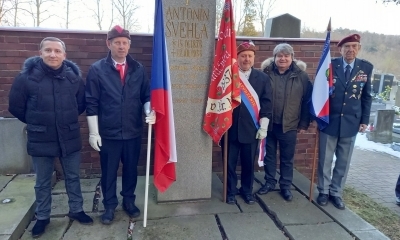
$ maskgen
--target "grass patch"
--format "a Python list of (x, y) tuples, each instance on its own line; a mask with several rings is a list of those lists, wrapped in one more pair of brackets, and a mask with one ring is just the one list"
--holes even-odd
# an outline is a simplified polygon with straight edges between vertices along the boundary
[(357, 191), (351, 187), (345, 187), (343, 197), (347, 207), (387, 236), (393, 240), (400, 240), (400, 217), (388, 208), (382, 205), (377, 203), (371, 198), (364, 194)]

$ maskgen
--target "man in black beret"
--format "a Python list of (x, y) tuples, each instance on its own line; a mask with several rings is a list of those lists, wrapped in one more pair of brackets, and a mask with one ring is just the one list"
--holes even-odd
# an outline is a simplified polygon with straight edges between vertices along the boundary
[[(358, 53), (361, 48), (360, 39), (360, 35), (356, 34), (352, 34), (342, 39), (338, 44), (339, 50), (342, 56), (337, 58), (332, 59), (333, 73), (333, 91), (330, 97), (330, 108), (329, 125), (320, 131), (319, 148), (318, 185), (319, 195), (317, 199), (317, 203), (322, 206), (328, 205), (328, 198), (337, 209), (345, 209), (345, 204), (343, 203), (342, 196), (357, 133), (365, 131), (369, 121), (372, 99), (370, 94), (371, 88), (371, 78), (373, 67), (371, 63), (365, 60), (357, 58)], [(332, 174), (331, 171), (334, 153), (336, 158)]]
[(105, 212), (101, 217), (101, 223), (110, 225), (114, 218), (114, 213), (118, 203), (116, 192), (116, 184), (119, 161), (123, 163), (122, 174), (122, 189), (120, 193), (123, 197), (123, 210), (131, 217), (140, 217), (140, 211), (135, 204), (135, 190), (137, 182), (137, 168), (141, 147), (141, 135), (143, 127), (142, 118), (142, 108), (146, 114), (146, 123), (155, 124), (155, 115), (150, 106), (150, 85), (143, 65), (131, 57), (128, 53), (131, 42), (129, 31), (117, 25), (108, 32), (106, 43), (109, 50), (108, 56), (94, 63), (90, 68), (87, 76), (86, 97), (87, 109), (86, 109), (89, 131), (89, 142), (92, 148), (99, 151), (102, 175), (101, 182)]

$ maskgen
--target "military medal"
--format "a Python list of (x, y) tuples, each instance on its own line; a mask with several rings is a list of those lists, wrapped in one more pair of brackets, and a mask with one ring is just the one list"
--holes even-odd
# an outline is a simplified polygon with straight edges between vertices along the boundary
[(357, 88), (357, 85), (353, 85), (353, 88)]
[(352, 92), (355, 93), (358, 91), (355, 89), (353, 89)]

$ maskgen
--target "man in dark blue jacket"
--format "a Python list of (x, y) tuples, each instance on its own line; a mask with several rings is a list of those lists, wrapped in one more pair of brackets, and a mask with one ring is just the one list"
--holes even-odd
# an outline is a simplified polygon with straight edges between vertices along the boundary
[[(353, 34), (342, 39), (338, 44), (339, 50), (342, 56), (338, 58), (332, 59), (333, 73), (333, 91), (330, 97), (330, 110), (329, 125), (320, 132), (319, 147), (318, 184), (319, 195), (317, 199), (318, 204), (324, 206), (328, 204), (328, 198), (337, 209), (345, 209), (345, 204), (343, 203), (342, 196), (357, 133), (365, 131), (369, 121), (372, 98), (370, 94), (371, 88), (371, 76), (373, 68), (372, 64), (365, 60), (356, 57), (361, 47), (359, 34)], [(331, 175), (331, 171), (334, 153), (336, 157), (335, 166)]]
[(95, 150), (100, 152), (101, 170), (102, 170), (101, 183), (105, 212), (101, 217), (101, 223), (106, 224), (111, 224), (118, 201), (116, 194), (116, 186), (117, 174), (120, 160), (123, 164), (122, 175), (122, 182), (123, 210), (131, 217), (140, 217), (140, 211), (135, 204), (135, 190), (137, 182), (137, 166), (141, 149), (142, 117), (143, 106), (147, 116), (145, 121), (150, 124), (155, 124), (155, 114), (150, 109), (150, 85), (143, 65), (132, 58), (128, 53), (131, 41), (129, 32), (118, 25), (110, 30), (107, 35), (107, 45), (110, 50), (107, 57), (96, 62), (89, 69), (86, 88), (87, 117), (89, 129), (89, 143)]
[(77, 116), (85, 111), (84, 85), (78, 66), (72, 62), (66, 60), (66, 48), (64, 42), (57, 38), (49, 37), (42, 40), (40, 44), (40, 56), (28, 58), (25, 62), (22, 71), (14, 80), (9, 97), (9, 112), (26, 124), (28, 137), (27, 148), (28, 154), (31, 155), (36, 175), (35, 191), (36, 201), (36, 215), (37, 221), (32, 230), (32, 236), (36, 238), (43, 234), (50, 221), (51, 203), (51, 180), (54, 169), (54, 161), (57, 156), (63, 168), (66, 188), (69, 200), (68, 202), (70, 210), (68, 216), (72, 219), (76, 220), (83, 224), (92, 224), (93, 220), (83, 212), (83, 200), (81, 191), (79, 174), (81, 158), (80, 153), (82, 146), (80, 134), (80, 127)]

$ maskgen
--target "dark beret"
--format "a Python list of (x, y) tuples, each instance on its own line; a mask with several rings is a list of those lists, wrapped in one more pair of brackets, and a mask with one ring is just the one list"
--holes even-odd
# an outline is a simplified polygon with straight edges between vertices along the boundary
[(256, 49), (255, 45), (250, 39), (249, 41), (245, 41), (240, 44), (237, 49), (237, 54), (239, 54), (241, 52), (248, 50), (253, 51), (255, 54)]
[(360, 38), (361, 38), (359, 34), (353, 34), (351, 35), (350, 35), (341, 39), (337, 45), (339, 47), (341, 47), (344, 43), (351, 42), (356, 42), (360, 43)]
[(116, 24), (107, 34), (107, 39), (110, 40), (117, 37), (125, 37), (129, 39), (129, 40), (131, 39), (130, 36), (129, 31), (122, 28), (121, 26), (117, 25)]

